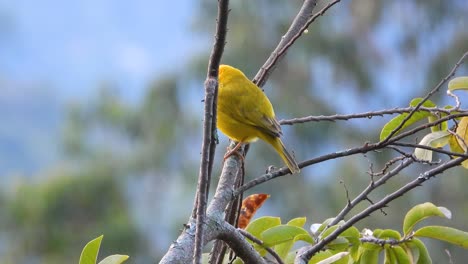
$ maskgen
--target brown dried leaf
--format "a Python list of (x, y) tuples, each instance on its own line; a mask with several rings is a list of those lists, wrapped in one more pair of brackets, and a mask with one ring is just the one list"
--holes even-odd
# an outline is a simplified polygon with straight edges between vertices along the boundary
[(271, 195), (265, 194), (252, 194), (244, 199), (242, 203), (240, 214), (238, 220), (238, 226), (239, 228), (244, 229), (249, 223), (253, 216), (256, 212), (270, 196)]

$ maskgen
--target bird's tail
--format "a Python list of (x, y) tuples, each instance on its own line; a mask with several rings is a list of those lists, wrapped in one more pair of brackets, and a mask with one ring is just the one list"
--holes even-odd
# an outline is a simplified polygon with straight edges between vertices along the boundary
[(297, 163), (290, 153), (287, 150), (283, 143), (279, 137), (272, 137), (270, 135), (267, 141), (272, 145), (283, 160), (286, 164), (290, 170), (292, 174), (299, 173), (300, 169)]

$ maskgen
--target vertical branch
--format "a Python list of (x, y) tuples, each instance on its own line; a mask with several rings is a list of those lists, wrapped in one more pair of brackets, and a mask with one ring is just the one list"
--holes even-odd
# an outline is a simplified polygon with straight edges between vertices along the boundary
[(203, 136), (201, 162), (198, 181), (196, 199), (196, 225), (194, 251), (193, 264), (201, 263), (203, 245), (204, 227), (206, 216), (207, 201), (211, 176), (213, 161), (216, 145), (216, 129), (218, 81), (217, 82), (219, 65), (224, 49), (226, 39), (228, 12), (228, 8), (229, 0), (218, 0), (218, 8), (217, 25), (213, 49), (209, 60), (207, 78), (205, 82), (205, 90)]

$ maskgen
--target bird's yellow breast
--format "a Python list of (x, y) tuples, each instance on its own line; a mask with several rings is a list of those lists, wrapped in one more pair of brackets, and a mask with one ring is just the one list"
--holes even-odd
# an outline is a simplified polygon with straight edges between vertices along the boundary
[(233, 67), (226, 65), (220, 65), (219, 76), (218, 105), (217, 107), (218, 113), (217, 125), (220, 130), (231, 139), (240, 142), (250, 142), (255, 140), (260, 137), (260, 139), (265, 132), (261, 130), (268, 130), (266, 119), (274, 119), (274, 113), (272, 105), (264, 93), (240, 71)]

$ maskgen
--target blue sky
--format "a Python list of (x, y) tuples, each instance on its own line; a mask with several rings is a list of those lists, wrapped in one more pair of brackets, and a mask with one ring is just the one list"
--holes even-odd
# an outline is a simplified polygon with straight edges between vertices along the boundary
[(0, 0), (0, 44), (0, 74), (21, 82), (42, 82), (51, 85), (61, 96), (70, 97), (88, 95), (94, 91), (97, 83), (108, 80), (112, 81), (122, 88), (125, 97), (131, 100), (139, 97), (148, 81), (159, 75), (174, 69), (178, 66), (174, 61), (179, 62), (192, 54), (195, 37), (190, 33), (191, 15), (196, 7), (193, 1), (188, 0), (176, 1), (130, 1), (101, 0), (61, 1), (56, 0), (36, 1), (18, 0), (12, 1)]
[(195, 1), (188, 0), (176, 1), (158, 1), (144, 0), (138, 1), (98, 0), (62, 1), (56, 0), (30, 1), (26, 0), (0, 0), (0, 121), (0, 174), (33, 175), (55, 164), (60, 158), (60, 139), (66, 105), (78, 101), (82, 102), (95, 97), (99, 83), (110, 82), (116, 86), (121, 96), (131, 102), (135, 102), (140, 99), (149, 82), (167, 72), (175, 71), (203, 46), (202, 40), (192, 33), (192, 16), (196, 10)]

